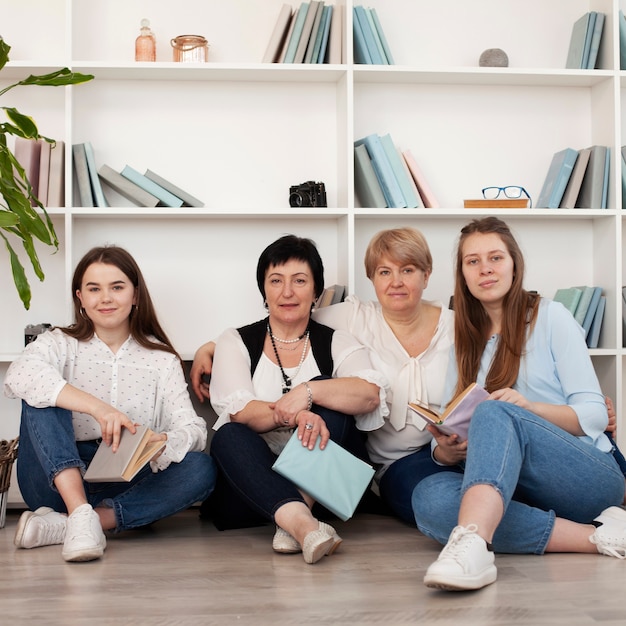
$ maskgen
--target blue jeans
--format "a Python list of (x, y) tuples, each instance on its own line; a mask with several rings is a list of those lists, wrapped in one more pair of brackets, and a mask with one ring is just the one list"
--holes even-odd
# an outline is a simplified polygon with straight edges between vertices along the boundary
[(432, 459), (430, 443), (419, 450), (402, 458), (397, 460), (388, 467), (379, 482), (379, 490), (381, 498), (390, 508), (395, 515), (408, 524), (415, 527), (415, 517), (412, 505), (412, 494), (416, 486), (420, 481), (434, 473), (455, 471), (462, 472), (463, 469), (437, 465)]
[(444, 544), (456, 525), (461, 498), (468, 488), (480, 484), (492, 485), (503, 498), (504, 515), (493, 537), (494, 551), (504, 553), (543, 553), (552, 533), (555, 516), (581, 523), (589, 523), (606, 508), (624, 502), (624, 476), (612, 454), (603, 452), (533, 414), (513, 404), (491, 400), (480, 404), (472, 417), (468, 439), (469, 443), (464, 475), (446, 472), (430, 476), (417, 485), (412, 499), (417, 527), (426, 535)]
[[(141, 527), (178, 512), (207, 497), (214, 488), (216, 473), (215, 465), (209, 456), (201, 452), (189, 452), (180, 463), (173, 463), (165, 470), (153, 473), (148, 464), (131, 482), (113, 483), (84, 483), (87, 500), (93, 506), (102, 505), (113, 509), (117, 520), (116, 532)], [(98, 441), (75, 441), (71, 412), (57, 407), (34, 408), (23, 401), (17, 467), (17, 477), (21, 493), (28, 507), (33, 510), (42, 506), (48, 506), (59, 512), (66, 512), (66, 507), (53, 482), (58, 473), (67, 468), (78, 468), (83, 472), (89, 464), (99, 445)]]
[[(214, 434), (211, 445), (211, 454), (219, 469), (215, 492), (203, 508), (203, 512), (212, 519), (217, 528), (221, 530), (262, 525), (273, 520), (276, 510), (290, 501), (305, 502), (301, 494), (293, 483), (272, 470), (276, 457), (260, 434), (243, 424), (230, 422), (221, 426)], [(367, 455), (362, 434), (357, 430), (352, 416), (315, 405), (311, 409), (324, 419), (332, 440), (362, 459), (367, 460)]]

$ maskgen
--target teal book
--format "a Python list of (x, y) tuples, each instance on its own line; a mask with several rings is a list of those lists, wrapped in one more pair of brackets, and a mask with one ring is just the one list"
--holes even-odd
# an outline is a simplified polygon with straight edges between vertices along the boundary
[(324, 7), (323, 22), (323, 30), (321, 42), (317, 59), (317, 64), (322, 64), (325, 62), (327, 50), (330, 30), (333, 14), (333, 5), (328, 5)]
[(596, 310), (587, 340), (587, 346), (590, 348), (598, 348), (601, 328), (606, 307), (606, 296), (601, 296)]
[(419, 201), (410, 180), (401, 156), (393, 142), (389, 133), (380, 137), (382, 144), (395, 176), (402, 191), (407, 208), (414, 208), (419, 207), (421, 203)]
[(85, 151), (84, 144), (80, 143), (72, 145), (72, 153), (74, 170), (76, 177), (76, 181), (81, 207), (94, 207), (93, 193), (91, 189), (91, 185)]
[(373, 17), (373, 9), (369, 8), (365, 9), (367, 18), (379, 53), (381, 57), (381, 64), (389, 65), (385, 52), (376, 24)]
[(151, 180), (182, 200), (182, 206), (189, 207), (204, 207), (204, 203), (187, 192), (149, 169), (146, 169), (144, 175)]
[(595, 145), (591, 147), (591, 152), (588, 165), (582, 182), (580, 192), (576, 204), (576, 208), (593, 208), (597, 209), (602, 208), (603, 204), (606, 170), (607, 148), (606, 146)]
[(381, 55), (372, 31), (369, 19), (368, 19), (366, 9), (362, 6), (354, 6), (354, 17), (359, 23), (372, 64), (380, 65), (383, 64), (383, 59)]
[(579, 195), (582, 183), (588, 164), (591, 152), (591, 148), (579, 149), (579, 154), (573, 169), (560, 204), (560, 208), (567, 208), (572, 209), (576, 207), (576, 203)]
[(604, 175), (603, 182), (602, 195), (601, 208), (606, 209), (608, 208), (609, 177), (610, 173), (610, 163), (611, 149), (607, 145), (604, 167)]
[(594, 287), (584, 286), (577, 286), (582, 292), (574, 314), (576, 321), (582, 326), (586, 315), (590, 305), (592, 297), (594, 293)]
[(596, 13), (592, 11), (585, 14), (576, 21), (573, 26), (566, 62), (565, 69), (586, 69), (588, 61), (594, 24), (595, 24)]
[(593, 287), (593, 292), (583, 321), (582, 326), (585, 331), (585, 337), (588, 337), (599, 301), (602, 294), (602, 287)]
[(626, 70), (626, 17), (621, 9), (619, 12), (619, 31), (620, 51), (619, 49), (620, 57), (620, 70)]
[(177, 208), (183, 205), (182, 199), (176, 196), (165, 189), (155, 182), (131, 167), (126, 165), (121, 172), (121, 175), (154, 196), (159, 199), (159, 205), (164, 206)]
[(385, 55), (387, 64), (392, 65), (394, 64), (394, 60), (388, 43), (386, 38), (376, 11), (374, 8), (370, 8), (370, 12), (383, 48)]
[(591, 39), (591, 43), (589, 53), (589, 58), (586, 67), (588, 69), (595, 69), (596, 67), (605, 19), (605, 13), (597, 12), (595, 22)]
[(94, 202), (95, 207), (107, 207), (108, 205), (102, 187), (96, 165), (94, 151), (91, 142), (84, 142), (84, 149)]
[(318, 10), (318, 15), (316, 16), (316, 20), (313, 31), (311, 35), (311, 40), (305, 56), (305, 63), (318, 63), (319, 53), (322, 42), (326, 16), (328, 15), (327, 8), (322, 1), (322, 3)]
[(365, 145), (362, 144), (354, 147), (354, 163), (355, 191), (361, 207), (366, 208), (383, 208), (387, 207), (385, 198)]
[(582, 294), (582, 290), (575, 287), (569, 288), (558, 288), (555, 294), (553, 300), (562, 304), (574, 315)]
[(306, 50), (309, 44), (310, 39), (313, 27), (317, 14), (318, 10), (322, 3), (321, 0), (311, 0), (307, 14), (293, 60), (294, 63), (303, 63), (305, 58)]
[(285, 63), (293, 63), (295, 58), (296, 51), (298, 47), (299, 42), (307, 15), (309, 7), (309, 2), (302, 2), (296, 13), (294, 20), (294, 24), (283, 61)]
[(571, 175), (574, 166), (578, 157), (578, 151), (571, 148), (567, 148), (554, 154), (547, 174), (539, 195), (536, 206), (538, 208), (558, 208), (560, 204)]
[(375, 134), (371, 134), (355, 142), (355, 146), (364, 144), (366, 147), (384, 195), (387, 206), (391, 208), (406, 208), (404, 196), (395, 176), (391, 165), (388, 159), (379, 136)]
[(356, 6), (353, 9), (353, 46), (354, 62), (358, 64), (372, 64), (372, 61), (362, 28), (356, 12)]

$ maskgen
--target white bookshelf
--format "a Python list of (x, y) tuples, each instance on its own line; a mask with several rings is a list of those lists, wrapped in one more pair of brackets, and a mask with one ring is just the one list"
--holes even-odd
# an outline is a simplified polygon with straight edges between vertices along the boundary
[[(580, 284), (602, 285), (608, 300), (600, 347), (591, 354), (604, 390), (615, 399), (619, 418), (626, 407), (623, 379), (626, 351), (622, 348), (621, 289), (626, 271), (623, 243), (626, 233), (621, 202), (620, 146), (626, 143), (626, 73), (619, 70), (618, 10), (626, 8), (626, 0), (489, 0), (433, 2), (429, 0), (371, 0), (364, 4), (377, 10), (396, 62), (394, 66), (354, 66), (350, 52), (340, 65), (267, 65), (260, 62), (283, 0), (180, 0), (175, 6), (164, 0), (26, 0), (5, 4), (1, 34), (12, 47), (10, 64), (0, 74), (0, 85), (65, 66), (96, 75), (93, 82), (69, 88), (19, 88), (2, 98), (2, 104), (33, 115), (43, 134), (72, 143), (91, 141), (98, 166), (150, 168), (206, 202), (205, 209), (131, 208), (123, 199), (110, 193), (111, 209), (73, 207), (71, 174), (66, 179), (67, 207), (51, 210), (61, 245), (58, 255), (41, 254), (47, 281), (40, 285), (33, 276), (32, 310), (24, 311), (11, 282), (6, 253), (0, 254), (0, 292), (4, 294), (0, 323), (0, 375), (22, 348), (25, 324), (43, 322), (62, 324), (71, 322), (70, 279), (76, 261), (93, 245), (113, 242), (128, 248), (141, 265), (165, 328), (184, 357), (190, 359), (198, 345), (228, 326), (249, 322), (264, 315), (254, 276), (259, 252), (286, 231), (315, 239), (323, 256), (327, 283), (344, 283), (360, 297), (374, 297), (361, 262), (368, 240), (380, 229), (406, 224), (422, 229), (431, 244), (436, 268), (426, 296), (447, 302), (452, 290), (452, 255), (460, 227), (483, 212), (462, 209), (463, 198), (478, 197), (484, 185), (523, 185), (536, 201), (553, 153), (566, 147), (610, 146), (612, 153), (608, 210), (494, 210), (512, 226), (527, 256), (527, 286), (551, 297), (558, 287)], [(390, 133), (397, 146), (411, 149), (440, 202), (442, 209), (361, 209), (353, 191), (352, 141), (369, 133)], [(607, 14), (597, 71), (563, 70), (573, 22), (590, 9)], [(210, 43), (208, 64), (173, 64), (170, 38), (188, 33), (204, 35)], [(288, 186), (312, 179), (326, 182), (329, 209), (290, 209)], [(134, 63), (134, 43), (142, 17), (149, 18), (157, 39), (157, 63)], [(0, 439), (16, 436), (19, 422), (19, 403), (0, 398)], [(484, 48), (502, 47), (509, 57), (509, 68), (478, 68), (478, 59)], [(345, 51), (352, 50), (352, 1), (334, 2), (346, 8)], [(626, 424), (621, 423), (620, 442), (626, 446)], [(69, 150), (65, 168), (71, 172)]]

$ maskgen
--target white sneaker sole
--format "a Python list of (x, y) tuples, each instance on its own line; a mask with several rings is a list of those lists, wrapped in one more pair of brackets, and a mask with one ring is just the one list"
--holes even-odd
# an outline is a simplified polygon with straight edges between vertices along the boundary
[(98, 559), (102, 557), (106, 546), (105, 542), (104, 545), (98, 545), (90, 548), (78, 549), (71, 551), (62, 550), (62, 556), (65, 561), (70, 562), (84, 562)]
[(426, 574), (424, 578), (424, 584), (430, 588), (453, 591), (463, 591), (480, 589), (495, 582), (497, 578), (497, 569), (494, 564), (486, 570), (471, 577), (467, 576), (457, 577), (440, 574)]

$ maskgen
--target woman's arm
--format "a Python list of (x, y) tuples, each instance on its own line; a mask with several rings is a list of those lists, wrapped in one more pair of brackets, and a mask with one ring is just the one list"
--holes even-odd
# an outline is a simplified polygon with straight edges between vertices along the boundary
[(211, 341), (204, 344), (196, 351), (190, 373), (190, 379), (193, 390), (201, 403), (206, 399), (210, 401), (209, 383), (203, 380), (203, 376), (210, 376), (212, 371), (213, 359), (215, 351), (215, 342)]

